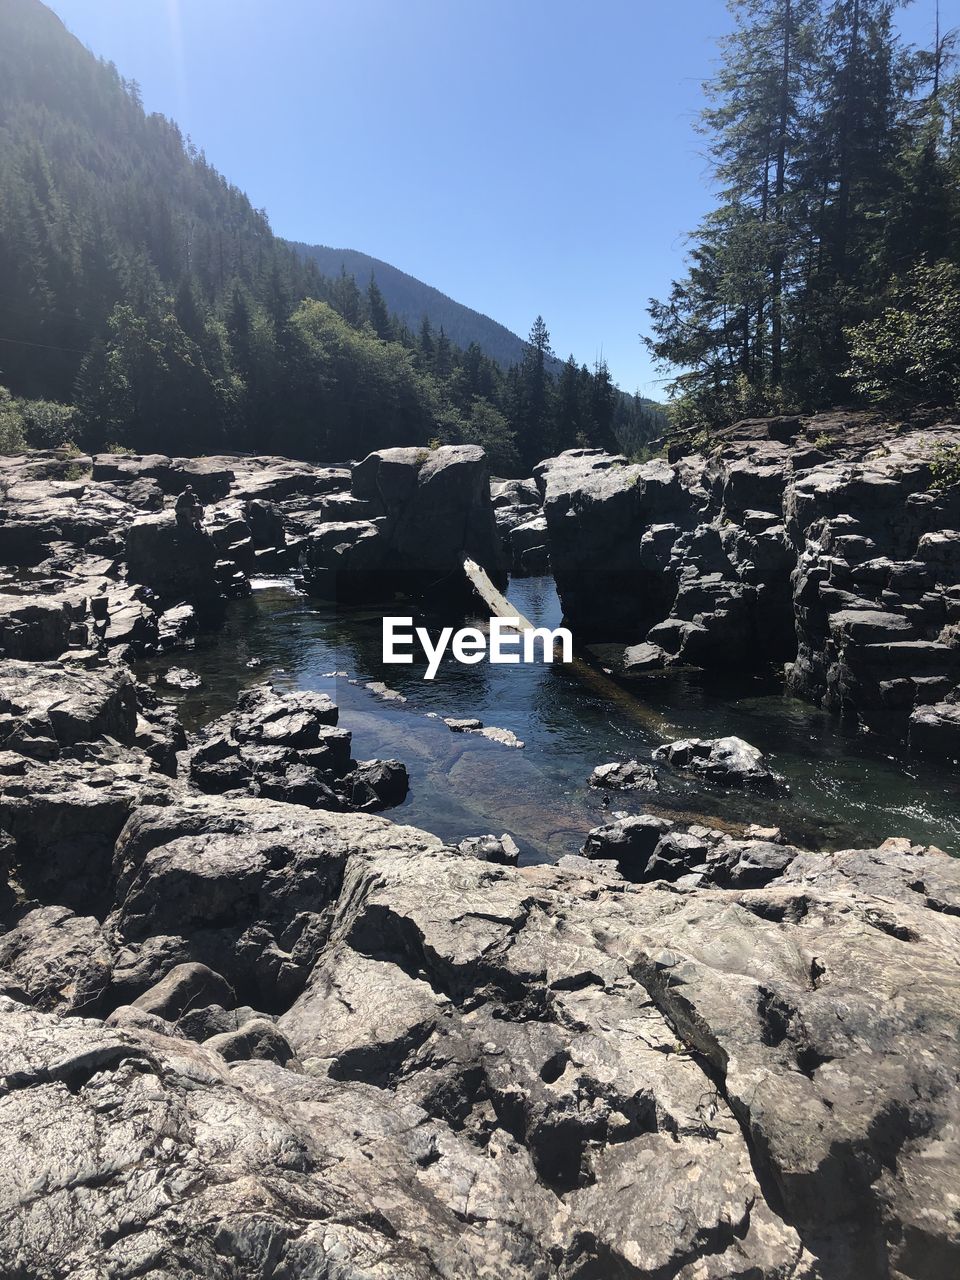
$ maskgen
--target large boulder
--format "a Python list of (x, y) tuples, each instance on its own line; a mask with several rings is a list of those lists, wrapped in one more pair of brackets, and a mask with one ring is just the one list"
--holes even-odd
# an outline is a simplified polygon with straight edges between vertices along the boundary
[(15, 595), (0, 593), (0, 655), (10, 658), (42, 661), (57, 657), (68, 647), (74, 627), (81, 622), (86, 613), (86, 600), (75, 592), (61, 595)]
[(489, 475), (484, 451), (477, 446), (461, 445), (434, 448), (392, 448), (370, 454), (352, 470), (352, 496), (374, 514), (372, 520), (335, 521), (314, 527), (304, 554), (306, 581), (312, 592), (332, 598), (376, 598), (385, 592), (463, 594), (468, 590), (462, 574), (463, 557), (470, 556), (501, 582), (505, 580), (505, 561), (491, 503)]
[(217, 572), (218, 550), (212, 538), (202, 530), (179, 524), (173, 512), (163, 511), (134, 522), (126, 532), (126, 555), (128, 574), (131, 580), (148, 585), (162, 600), (188, 600), (200, 611), (207, 611), (221, 599), (221, 590)]
[(192, 962), (205, 964), (228, 980), (238, 995), (262, 1010), (286, 1006), (304, 983), (326, 940), (349, 853), (364, 847), (432, 847), (438, 840), (372, 817), (305, 810), (275, 801), (206, 796), (181, 799), (163, 807), (141, 807), (132, 815), (117, 842), (112, 872), (117, 905), (106, 926), (118, 954), (114, 985), (132, 996), (140, 993), (176, 964)]

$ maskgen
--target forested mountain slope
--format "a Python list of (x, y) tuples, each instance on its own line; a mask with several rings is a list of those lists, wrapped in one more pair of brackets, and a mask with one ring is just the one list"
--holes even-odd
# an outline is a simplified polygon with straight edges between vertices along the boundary
[[(336, 277), (343, 269), (363, 286), (374, 277), (389, 310), (413, 330), (419, 330), (423, 317), (428, 317), (434, 329), (442, 329), (453, 344), (465, 349), (473, 342), (504, 368), (522, 361), (526, 345), (523, 339), (492, 318), (455, 301), (439, 290), (386, 262), (359, 251), (291, 242), (293, 248), (306, 260), (315, 264), (325, 276)], [(559, 372), (561, 361), (554, 359), (550, 371)]]
[(160, 290), (188, 282), (200, 306), (219, 303), (239, 284), (280, 314), (295, 298), (322, 291), (318, 272), (271, 234), (265, 215), (186, 143), (174, 122), (142, 110), (136, 87), (126, 83), (114, 67), (93, 57), (46, 6), (34, 0), (4, 0), (0, 10), (0, 334), (0, 379), (18, 393), (70, 399), (80, 362), (119, 301), (135, 301), (139, 309)]
[(461, 350), (439, 319), (410, 330), (376, 284), (337, 270), (331, 279), (272, 232), (265, 215), (209, 164), (172, 121), (144, 112), (137, 87), (87, 50), (40, 0), (1, 0), (0, 25), (0, 451), (67, 442), (187, 454), (236, 449), (333, 460), (354, 457), (383, 446), (467, 442), (484, 444), (501, 473), (527, 473), (537, 460), (574, 443), (637, 447), (663, 425), (647, 405), (616, 392), (607, 370), (557, 362), (539, 317), (526, 344), (516, 339), (507, 369), (465, 333)]

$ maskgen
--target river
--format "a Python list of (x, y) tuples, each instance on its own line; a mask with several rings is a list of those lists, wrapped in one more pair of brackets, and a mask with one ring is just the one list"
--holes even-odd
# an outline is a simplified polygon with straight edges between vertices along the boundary
[[(320, 604), (299, 592), (291, 581), (260, 579), (250, 598), (231, 603), (223, 630), (201, 636), (193, 649), (138, 665), (140, 677), (155, 681), (170, 666), (189, 668), (202, 680), (199, 690), (160, 690), (179, 704), (185, 724), (192, 729), (231, 708), (240, 689), (268, 678), (281, 688), (322, 690), (339, 703), (341, 725), (352, 731), (356, 758), (400, 758), (410, 770), (410, 796), (391, 816), (457, 841), (467, 835), (508, 832), (519, 844), (524, 862), (551, 860), (579, 849), (585, 833), (617, 811), (658, 813), (690, 822), (778, 825), (790, 840), (816, 849), (866, 846), (898, 834), (960, 854), (960, 777), (934, 766), (884, 754), (873, 739), (842, 733), (833, 716), (782, 695), (777, 675), (721, 680), (678, 674), (662, 676), (612, 698), (560, 665), (459, 665), (448, 655), (434, 681), (422, 680), (423, 665), (385, 667), (381, 660), (381, 620), (384, 613), (410, 614), (410, 606), (350, 607)], [(730, 792), (682, 777), (664, 766), (659, 793), (600, 793), (586, 784), (594, 765), (616, 759), (649, 760), (651, 750), (666, 738), (742, 736), (769, 755), (771, 766), (785, 777), (790, 790), (775, 796)], [(561, 611), (552, 578), (531, 578), (512, 581), (508, 594), (518, 610), (537, 625), (559, 626)], [(513, 731), (526, 745), (522, 751), (451, 730), (429, 714), (472, 718)], [(364, 685), (383, 680), (407, 701), (386, 701)], [(463, 618), (419, 617), (418, 626), (463, 625)]]

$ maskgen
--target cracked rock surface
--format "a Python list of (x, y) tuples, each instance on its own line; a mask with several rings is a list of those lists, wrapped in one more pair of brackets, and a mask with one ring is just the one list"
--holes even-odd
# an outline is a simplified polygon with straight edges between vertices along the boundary
[[(53, 906), (13, 911), (0, 947), (0, 1105), (5, 1141), (0, 1163), (0, 1275), (86, 1276), (641, 1277), (724, 1280), (728, 1277), (950, 1277), (960, 1264), (956, 1003), (960, 977), (960, 868), (947, 856), (894, 841), (877, 850), (822, 854), (647, 821), (648, 862), (625, 880), (611, 862), (568, 859), (563, 867), (505, 867), (373, 815), (311, 811), (274, 801), (181, 793), (162, 806), (141, 805), (120, 833), (108, 880), (114, 905), (102, 924)], [(702, 854), (699, 870), (666, 880), (656, 873), (681, 835)], [(599, 857), (618, 845), (603, 828), (588, 843)], [(730, 869), (761, 866), (750, 888)]]

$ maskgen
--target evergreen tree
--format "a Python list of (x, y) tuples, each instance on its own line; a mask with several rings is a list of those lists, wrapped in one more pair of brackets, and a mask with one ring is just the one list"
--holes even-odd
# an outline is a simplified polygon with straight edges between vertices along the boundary
[(718, 204), (694, 235), (686, 277), (674, 283), (668, 299), (651, 302), (651, 349), (663, 364), (679, 369), (672, 386), (674, 414), (678, 422), (722, 423), (742, 414), (822, 407), (850, 398), (860, 384), (850, 378), (850, 332), (881, 314), (892, 282), (922, 263), (957, 257), (960, 227), (955, 95), (950, 38), (938, 34), (932, 51), (906, 50), (897, 39), (894, 24), (897, 0), (730, 0), (736, 29), (724, 43), (722, 69), (707, 88), (712, 102), (703, 117), (718, 185)]
[(371, 273), (366, 296), (367, 317), (371, 326), (380, 340), (389, 341), (394, 337), (393, 328), (388, 310), (382, 294), (377, 284), (373, 273)]
[(542, 316), (538, 315), (531, 328), (520, 376), (521, 398), (519, 444), (522, 461), (530, 468), (551, 452), (555, 444), (553, 425), (551, 418), (552, 383), (546, 369), (546, 360), (553, 355), (550, 345), (550, 335)]

